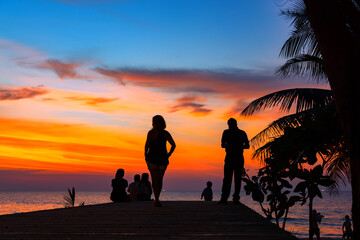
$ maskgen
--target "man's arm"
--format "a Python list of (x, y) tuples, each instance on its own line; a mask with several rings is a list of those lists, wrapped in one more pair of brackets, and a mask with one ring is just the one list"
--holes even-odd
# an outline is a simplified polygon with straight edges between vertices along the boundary
[(221, 142), (221, 146), (222, 148), (226, 148), (227, 146), (226, 131), (224, 131), (222, 135)]
[(248, 138), (246, 133), (244, 130), (244, 143), (243, 148), (245, 149), (249, 149), (250, 147)]

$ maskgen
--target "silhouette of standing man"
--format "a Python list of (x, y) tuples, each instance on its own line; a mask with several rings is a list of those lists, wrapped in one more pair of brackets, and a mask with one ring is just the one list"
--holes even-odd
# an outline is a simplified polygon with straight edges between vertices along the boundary
[(221, 147), (226, 149), (226, 154), (224, 168), (224, 176), (222, 188), (222, 192), (221, 199), (219, 204), (226, 204), (228, 198), (230, 194), (233, 174), (234, 174), (235, 190), (233, 196), (233, 200), (234, 204), (239, 204), (240, 200), (241, 179), (244, 169), (244, 164), (243, 149), (249, 149), (249, 141), (245, 132), (245, 131), (238, 129), (237, 122), (234, 118), (230, 118), (227, 123), (228, 123), (229, 129), (224, 130), (221, 141)]

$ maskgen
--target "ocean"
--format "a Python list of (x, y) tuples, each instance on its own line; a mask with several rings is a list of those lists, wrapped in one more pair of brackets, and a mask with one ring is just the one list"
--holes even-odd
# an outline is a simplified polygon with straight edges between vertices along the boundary
[[(34, 211), (41, 210), (59, 208), (63, 208), (64, 204), (63, 195), (67, 192), (0, 192), (0, 215)], [(314, 201), (314, 208), (324, 216), (323, 220), (319, 225), (322, 237), (335, 238), (340, 238), (342, 234), (341, 228), (344, 221), (344, 216), (347, 215), (351, 216), (351, 192), (341, 192), (331, 195), (327, 192), (323, 192), (323, 199), (316, 198)], [(307, 237), (308, 231), (308, 207), (306, 203), (303, 207), (298, 204), (289, 210), (288, 220), (286, 224), (286, 229), (301, 239)], [(76, 205), (83, 201), (87, 205), (106, 203), (110, 202), (109, 196), (110, 192), (76, 192)], [(161, 200), (178, 201), (199, 201), (201, 192), (177, 192), (163, 191), (161, 195)], [(251, 208), (263, 215), (260, 206), (248, 196), (241, 196), (241, 202)], [(221, 193), (220, 192), (214, 192), (214, 201), (219, 201)]]

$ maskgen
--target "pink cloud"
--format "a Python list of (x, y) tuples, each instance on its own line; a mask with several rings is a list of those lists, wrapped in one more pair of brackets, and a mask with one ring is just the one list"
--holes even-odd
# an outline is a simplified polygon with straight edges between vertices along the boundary
[(248, 102), (247, 102), (242, 99), (237, 99), (239, 100), (236, 100), (234, 104), (229, 111), (225, 113), (225, 115), (226, 117), (239, 115), (244, 108), (248, 105)]
[(255, 94), (259, 96), (270, 91), (285, 88), (289, 88), (289, 86), (297, 86), (302, 83), (296, 80), (290, 81), (276, 77), (269, 73), (262, 73), (245, 70), (234, 69), (216, 70), (165, 70), (161, 69), (157, 70), (121, 68), (117, 69), (101, 68), (96, 68), (93, 70), (123, 85), (128, 84), (132, 84), (145, 87), (156, 88), (171, 92), (183, 92), (207, 94), (220, 94), (225, 97), (238, 98), (251, 97)]
[(4, 101), (5, 100), (18, 100), (28, 98), (32, 98), (39, 95), (43, 95), (48, 93), (49, 91), (46, 89), (39, 87), (22, 87), (24, 88), (10, 89), (1, 89), (0, 87), (0, 100)]
[[(143, 87), (156, 89), (163, 92), (172, 93), (185, 93), (191, 96), (198, 94), (213, 98), (218, 98), (226, 100), (234, 100), (233, 106), (229, 106), (229, 110), (224, 113), (226, 116), (239, 114), (245, 106), (253, 100), (266, 94), (283, 89), (298, 87), (312, 87), (301, 79), (288, 79), (277, 77), (272, 73), (248, 70), (234, 69), (211, 70), (161, 69), (150, 70), (146, 69), (120, 68), (101, 68), (99, 67), (92, 70), (122, 85), (128, 84)], [(205, 105), (194, 99), (178, 99), (171, 110), (172, 112), (184, 109), (190, 109), (190, 112), (197, 113), (209, 114), (212, 110), (205, 107)]]
[(0, 49), (4, 51), (5, 53), (10, 54), (11, 58), (16, 60), (19, 61), (30, 58), (41, 58), (45, 57), (45, 55), (38, 51), (25, 45), (24, 45), (0, 38)]
[(190, 113), (197, 115), (207, 115), (211, 113), (212, 111), (211, 109), (207, 108), (206, 108), (204, 104), (197, 103), (194, 101), (204, 101), (205, 99), (197, 96), (187, 95), (184, 96), (176, 100), (176, 105), (175, 105), (171, 108), (170, 112), (176, 112), (184, 109), (189, 110), (190, 110)]
[(38, 66), (38, 67), (42, 69), (46, 69), (53, 70), (58, 76), (58, 77), (62, 79), (67, 78), (75, 79), (78, 78), (83, 78), (78, 75), (76, 71), (76, 68), (80, 66), (81, 64), (73, 62), (67, 63), (62, 62), (58, 60), (52, 59), (48, 59), (50, 60), (47, 60), (42, 64)]

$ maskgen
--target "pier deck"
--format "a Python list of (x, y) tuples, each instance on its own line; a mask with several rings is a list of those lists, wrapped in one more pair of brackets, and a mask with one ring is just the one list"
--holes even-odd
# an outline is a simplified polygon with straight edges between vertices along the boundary
[(296, 239), (287, 232), (283, 231), (243, 204), (237, 205), (230, 203), (226, 205), (220, 205), (215, 202), (185, 201), (163, 201), (163, 208), (155, 208), (151, 202), (111, 203), (64, 209), (58, 209), (0, 216), (0, 239), (215, 239), (282, 240)]

